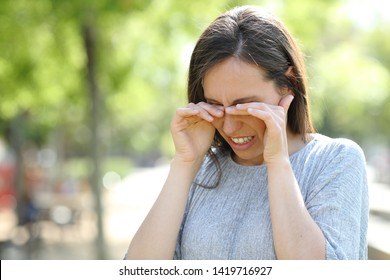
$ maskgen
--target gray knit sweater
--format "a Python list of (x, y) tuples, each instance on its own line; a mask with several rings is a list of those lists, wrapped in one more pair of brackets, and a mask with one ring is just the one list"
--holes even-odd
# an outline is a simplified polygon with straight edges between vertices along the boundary
[[(273, 242), (267, 187), (267, 169), (266, 165), (254, 166), (241, 166), (234, 162), (229, 154), (220, 156), (222, 176), (219, 186), (212, 188), (206, 188), (198, 185), (214, 185), (218, 172), (211, 160), (206, 158), (191, 188), (184, 218), (179, 234), (174, 259), (267, 259), (271, 260), (276, 258)], [(303, 148), (289, 157), (306, 206), (310, 214), (321, 229), (326, 239), (326, 259), (367, 259), (368, 193), (364, 153), (358, 145), (348, 139), (332, 139), (319, 134), (314, 134), (314, 139)]]

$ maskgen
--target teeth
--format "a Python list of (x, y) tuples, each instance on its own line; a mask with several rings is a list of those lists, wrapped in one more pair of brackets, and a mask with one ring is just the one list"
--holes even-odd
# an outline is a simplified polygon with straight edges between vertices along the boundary
[(249, 142), (254, 138), (252, 137), (244, 137), (240, 138), (231, 138), (234, 143), (239, 144), (244, 144)]

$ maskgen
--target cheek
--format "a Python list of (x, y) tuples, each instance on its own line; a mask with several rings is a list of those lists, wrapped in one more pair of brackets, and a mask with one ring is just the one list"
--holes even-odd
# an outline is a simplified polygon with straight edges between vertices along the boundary
[(219, 131), (221, 131), (223, 127), (223, 118), (216, 118), (212, 123), (213, 126)]
[(254, 131), (258, 134), (264, 134), (264, 132), (266, 128), (264, 121), (252, 116), (243, 116), (242, 119), (243, 124), (246, 129)]
[(266, 129), (266, 125), (265, 125), (264, 121), (258, 119), (254, 119), (249, 123), (248, 124), (256, 133), (257, 134), (262, 138)]

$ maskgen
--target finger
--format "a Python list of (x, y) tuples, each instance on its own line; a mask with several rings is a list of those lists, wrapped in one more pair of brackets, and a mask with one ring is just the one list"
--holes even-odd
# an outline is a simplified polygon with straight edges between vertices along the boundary
[(247, 109), (248, 115), (251, 115), (262, 120), (267, 124), (268, 123), (273, 119), (273, 115), (270, 111), (266, 111), (254, 108), (249, 108)]
[[(283, 131), (285, 131), (285, 127), (283, 119), (280, 118), (280, 115), (276, 114), (275, 114), (271, 111), (266, 111), (253, 108), (249, 108), (248, 110), (248, 114), (263, 121), (264, 122), (268, 132), (273, 137), (283, 135)], [(282, 111), (281, 107), (279, 111)]]
[(233, 114), (249, 115), (260, 119), (266, 123), (267, 127), (275, 124), (276, 123), (284, 122), (284, 109), (280, 106), (271, 105), (266, 103), (252, 103), (251, 105), (245, 104), (239, 104), (235, 107), (239, 108)]
[(198, 104), (190, 103), (189, 105), (188, 103), (188, 108), (192, 109), (193, 110), (198, 111), (197, 116), (209, 122), (212, 122), (214, 119), (212, 115), (204, 108), (200, 105)]
[(232, 115), (248, 115), (247, 109), (239, 109), (235, 106), (230, 106), (225, 109), (225, 111), (226, 113)]
[(222, 117), (224, 114), (224, 108), (223, 106), (215, 105), (210, 104), (205, 102), (201, 102), (197, 104), (199, 106), (206, 110), (208, 113), (216, 117)]
[(176, 109), (177, 115), (179, 115), (181, 117), (188, 117), (193, 116), (199, 114), (199, 110), (197, 110), (193, 108), (188, 108), (188, 107), (186, 108), (178, 108)]
[(229, 106), (226, 110), (225, 109), (226, 113), (233, 115), (248, 115), (248, 109), (252, 108), (253, 109), (262, 110), (267, 111), (275, 109), (277, 106), (270, 105), (265, 103), (255, 102), (251, 102), (253, 103), (238, 104), (233, 106)]

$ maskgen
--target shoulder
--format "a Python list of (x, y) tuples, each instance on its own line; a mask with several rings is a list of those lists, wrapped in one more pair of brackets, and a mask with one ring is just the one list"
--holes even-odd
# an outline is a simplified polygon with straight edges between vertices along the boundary
[(313, 134), (314, 148), (316, 153), (335, 157), (340, 158), (352, 158), (359, 159), (365, 162), (365, 156), (363, 150), (357, 143), (352, 140), (345, 138), (331, 138), (327, 136), (320, 134)]
[(315, 134), (312, 141), (307, 145), (311, 145), (311, 146), (301, 160), (301, 165), (303, 161), (305, 167), (309, 170), (314, 170), (320, 174), (319, 176), (327, 176), (331, 177), (343, 173), (346, 175), (351, 173), (354, 177), (359, 174), (363, 175), (365, 173), (366, 165), (366, 161), (364, 153), (361, 147), (355, 142), (349, 139), (343, 138), (332, 138), (319, 134)]
[(312, 172), (322, 173), (331, 172), (338, 172), (347, 169), (351, 172), (362, 171), (366, 167), (366, 162), (363, 150), (357, 143), (349, 139), (343, 138), (332, 138), (319, 134), (311, 134), (311, 141), (307, 143), (305, 147), (292, 156), (291, 160), (293, 165), (298, 173), (308, 173), (312, 174)]

